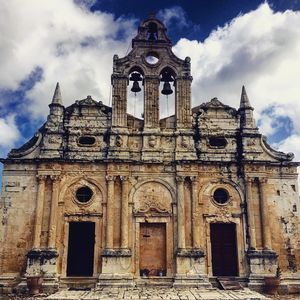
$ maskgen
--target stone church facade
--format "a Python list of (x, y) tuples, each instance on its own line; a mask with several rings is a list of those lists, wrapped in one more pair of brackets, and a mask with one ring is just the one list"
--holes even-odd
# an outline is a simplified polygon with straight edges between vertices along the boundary
[[(290, 292), (300, 290), (299, 194), (297, 180), (297, 163), (293, 161), (293, 154), (278, 152), (271, 148), (256, 127), (251, 106), (244, 87), (241, 94), (240, 106), (237, 110), (222, 103), (215, 98), (192, 109), (191, 105), (191, 88), (192, 80), (189, 56), (182, 60), (172, 54), (172, 45), (166, 34), (166, 27), (152, 15), (139, 26), (137, 35), (132, 41), (132, 51), (125, 57), (113, 56), (112, 93), (112, 108), (94, 100), (90, 96), (64, 108), (59, 85), (56, 86), (47, 121), (25, 145), (10, 152), (7, 158), (1, 160), (4, 165), (0, 212), (0, 283), (4, 289), (24, 286), (26, 277), (39, 274), (44, 277), (44, 287), (50, 289), (68, 286), (128, 285), (163, 282), (176, 286), (209, 286), (215, 277), (230, 276), (251, 288), (259, 289), (264, 285), (264, 276), (274, 276), (280, 267), (282, 288)], [(131, 83), (134, 93), (143, 89), (144, 105), (143, 119), (127, 114), (127, 98)], [(159, 116), (162, 83), (164, 95), (175, 94), (175, 114), (161, 120)]]

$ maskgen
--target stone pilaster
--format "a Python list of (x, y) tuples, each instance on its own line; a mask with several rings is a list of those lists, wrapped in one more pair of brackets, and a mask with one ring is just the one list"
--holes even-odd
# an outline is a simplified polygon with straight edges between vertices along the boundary
[(56, 234), (57, 214), (58, 205), (59, 189), (59, 176), (55, 175), (51, 175), (50, 178), (52, 182), (52, 190), (51, 207), (50, 222), (49, 227), (49, 231), (48, 248), (52, 249), (56, 248)]
[(121, 217), (121, 248), (123, 249), (127, 249), (128, 247), (128, 177), (124, 176), (121, 176), (122, 188), (122, 203), (121, 208), (122, 206)]
[(45, 192), (45, 184), (47, 177), (48, 176), (42, 175), (37, 175), (38, 187), (37, 197), (36, 202), (36, 206), (35, 221), (34, 232), (33, 249), (39, 249), (41, 245), (40, 246), (41, 236), (41, 232), (43, 217), (44, 204)]
[(108, 249), (112, 249), (113, 247), (113, 240), (114, 234), (113, 236), (114, 227), (113, 229), (114, 217), (114, 183), (115, 177), (113, 176), (108, 176), (106, 177), (107, 183), (107, 191), (106, 212), (106, 239), (105, 248)]
[(202, 228), (199, 228), (199, 218), (202, 218), (202, 215), (198, 216), (197, 212), (198, 208), (198, 181), (196, 176), (192, 176), (190, 177), (192, 185), (191, 187), (192, 189), (191, 193), (192, 197), (192, 235), (193, 247), (194, 249), (198, 249), (200, 248), (201, 240)]
[(269, 223), (269, 212), (267, 198), (266, 189), (267, 179), (265, 178), (260, 178), (259, 181), (259, 187), (260, 205), (261, 217), (262, 231), (263, 249), (270, 250), (272, 249), (271, 238), (270, 228)]
[[(259, 187), (259, 201), (260, 207), (262, 242), (263, 250), (249, 249), (247, 253), (249, 264), (249, 287), (257, 290), (262, 291), (264, 284), (264, 278), (268, 276), (275, 276), (278, 264), (278, 256), (275, 252), (271, 250), (272, 248), (270, 228), (269, 219), (269, 214), (266, 190), (267, 178), (260, 178), (258, 183)], [(252, 240), (252, 249), (254, 244)], [(247, 184), (247, 191), (249, 187)], [(250, 244), (251, 247), (251, 241)]]
[(159, 89), (160, 81), (158, 77), (159, 76), (146, 76), (144, 80), (144, 130), (149, 129), (159, 129)]
[(182, 250), (180, 249), (185, 249), (185, 215), (184, 194), (184, 177), (182, 176), (178, 176), (176, 177), (177, 187), (177, 220), (178, 240), (178, 251)]
[(250, 242), (249, 248), (252, 249), (256, 249), (256, 233), (255, 228), (254, 209), (252, 195), (252, 180), (251, 178), (247, 178), (246, 181), (246, 191), (247, 211), (247, 215), (249, 228)]
[(122, 185), (122, 201), (121, 224), (121, 249), (113, 249), (113, 227), (114, 209), (113, 205), (114, 197), (114, 184), (115, 176), (107, 176), (108, 187), (107, 188), (107, 197), (106, 242), (106, 247), (102, 255), (102, 272), (99, 277), (98, 286), (133, 286), (132, 263), (131, 251), (128, 248), (128, 185), (127, 177), (121, 177)]

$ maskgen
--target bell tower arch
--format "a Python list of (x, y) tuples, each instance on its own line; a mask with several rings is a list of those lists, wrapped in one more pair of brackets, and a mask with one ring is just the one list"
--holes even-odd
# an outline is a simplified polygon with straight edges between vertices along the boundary
[[(133, 93), (140, 93), (143, 89), (143, 118), (142, 122), (143, 142), (143, 153), (148, 152), (147, 147), (156, 148), (152, 145), (159, 145), (159, 140), (156, 144), (148, 141), (153, 139), (162, 140), (158, 137), (163, 131), (162, 120), (160, 120), (160, 97), (164, 97), (174, 93), (175, 99), (175, 115), (169, 117), (173, 120), (167, 124), (173, 124), (168, 127), (169, 135), (171, 130), (176, 137), (174, 143), (174, 154), (180, 153), (182, 145), (187, 148), (187, 139), (190, 139), (188, 146), (192, 147), (192, 134), (191, 91), (192, 78), (191, 73), (190, 59), (188, 56), (183, 60), (177, 57), (172, 51), (172, 44), (166, 33), (167, 30), (163, 23), (157, 19), (152, 13), (148, 19), (142, 22), (138, 29), (138, 33), (132, 41), (132, 49), (128, 55), (122, 58), (115, 55), (113, 62), (112, 87), (113, 92), (112, 103), (112, 132), (116, 132), (124, 135), (129, 130), (127, 122), (127, 91), (128, 87)], [(183, 148), (183, 153), (188, 150)]]

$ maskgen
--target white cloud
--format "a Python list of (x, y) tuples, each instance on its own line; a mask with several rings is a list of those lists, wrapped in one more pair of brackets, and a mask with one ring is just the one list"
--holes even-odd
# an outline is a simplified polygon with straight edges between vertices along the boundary
[(114, 54), (119, 54), (120, 57), (124, 56), (129, 43), (136, 31), (135, 20), (126, 20), (122, 18), (115, 20), (112, 14), (98, 12), (92, 13), (87, 9), (94, 1), (79, 0), (77, 5), (71, 0), (53, 0), (49, 1), (29, 0), (25, 2), (18, 0), (2, 1), (0, 15), (0, 88), (16, 90), (22, 81), (28, 77), (30, 73), (38, 67), (42, 69), (42, 80), (35, 85), (26, 95), (31, 101), (24, 106), (33, 113), (33, 117), (44, 116), (48, 110), (47, 106), (51, 100), (56, 82), (60, 82), (65, 105), (68, 105), (90, 93), (95, 99), (108, 102), (110, 87), (110, 77), (112, 70), (112, 59)]
[[(93, 13), (87, 9), (93, 4), (93, 0), (63, 0), (42, 1), (38, 0), (11, 0), (1, 2), (0, 19), (0, 88), (15, 90), (19, 87), (21, 81), (25, 79), (39, 66), (42, 70), (42, 79), (27, 94), (28, 101), (23, 106), (25, 112), (30, 112), (32, 118), (41, 117), (45, 118), (56, 82), (60, 82), (64, 104), (68, 105), (90, 93), (95, 99), (108, 103), (110, 91), (110, 77), (112, 70), (112, 58), (115, 53), (124, 56), (130, 42), (135, 35), (137, 26), (135, 20), (115, 19), (113, 15), (101, 12)], [(196, 105), (217, 96), (224, 103), (238, 108), (241, 86), (245, 84), (251, 102), (255, 109), (256, 119), (265, 118), (261, 123), (263, 134), (274, 134), (272, 119), (262, 112), (270, 106), (275, 107), (272, 117), (287, 115), (294, 123), (293, 137), (300, 137), (300, 119), (298, 115), (300, 108), (300, 88), (297, 82), (300, 74), (300, 13), (292, 11), (274, 13), (266, 2), (255, 10), (234, 19), (228, 24), (213, 31), (205, 41), (181, 39), (174, 47), (174, 52), (181, 58), (188, 56), (192, 57), (193, 93), (193, 104)], [(188, 25), (186, 14), (179, 6), (159, 11), (159, 16), (168, 24), (174, 20), (184, 27)], [(297, 138), (295, 143), (286, 144), (292, 146), (286, 152), (295, 151), (300, 148), (300, 143)], [(0, 98), (0, 107), (8, 105)], [(7, 118), (3, 123), (8, 124)], [(286, 145), (282, 142), (279, 147)]]
[(188, 25), (186, 13), (180, 6), (174, 6), (170, 8), (161, 9), (158, 13), (157, 16), (165, 25), (167, 27), (173, 22), (175, 21), (177, 26), (183, 28), (183, 27), (187, 27)]
[[(238, 107), (242, 84), (246, 85), (247, 91), (252, 105), (255, 109), (256, 120), (262, 119), (262, 134), (272, 134), (275, 130), (271, 120), (263, 111), (272, 106), (276, 107), (272, 117), (287, 116), (293, 121), (295, 135), (300, 136), (300, 120), (299, 116), (300, 106), (300, 87), (297, 81), (300, 76), (300, 12), (291, 11), (279, 12), (273, 12), (268, 3), (264, 3), (255, 10), (235, 18), (228, 24), (213, 31), (205, 41), (181, 39), (174, 48), (175, 54), (183, 58), (187, 55), (191, 57), (193, 79), (193, 104), (196, 105), (202, 102), (207, 101), (216, 96), (223, 102), (234, 107)], [(293, 148), (288, 151), (298, 151)]]
[(4, 118), (0, 118), (0, 150), (4, 151), (8, 149), (9, 148), (13, 147), (20, 137), (21, 136), (16, 124), (15, 119), (15, 115), (11, 114)]

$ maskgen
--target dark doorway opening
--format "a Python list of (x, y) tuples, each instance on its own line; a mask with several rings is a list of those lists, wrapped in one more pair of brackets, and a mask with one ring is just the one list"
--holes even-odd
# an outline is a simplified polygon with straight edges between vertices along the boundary
[(238, 276), (237, 253), (236, 227), (236, 225), (234, 224), (214, 223), (210, 225), (210, 232), (211, 244), (212, 258), (213, 276)]
[(141, 223), (140, 226), (140, 274), (142, 277), (149, 276), (166, 276), (166, 223)]
[(68, 247), (67, 270), (67, 276), (78, 276), (89, 277), (93, 275), (94, 250), (95, 238), (95, 222), (69, 222), (69, 238)]

